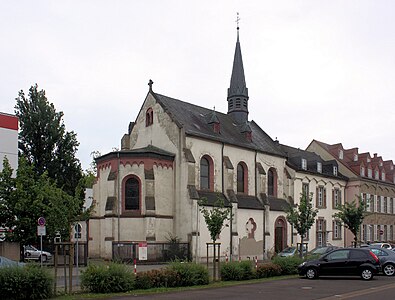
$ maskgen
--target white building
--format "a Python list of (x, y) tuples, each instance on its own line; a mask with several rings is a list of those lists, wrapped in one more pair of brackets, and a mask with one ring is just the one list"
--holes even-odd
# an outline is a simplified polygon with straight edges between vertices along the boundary
[(236, 259), (257, 256), (260, 260), (292, 243), (292, 229), (286, 220), (285, 208), (293, 201), (293, 177), (289, 174), (286, 155), (277, 142), (273, 141), (255, 122), (248, 120), (249, 97), (245, 79), (238, 32), (230, 85), (227, 96), (228, 110), (226, 114), (168, 97), (154, 92), (150, 80), (149, 91), (135, 121), (130, 123), (128, 132), (121, 140), (121, 151), (109, 153), (97, 158), (97, 181), (93, 188), (95, 211), (89, 222), (89, 257), (112, 258), (113, 245), (129, 242), (166, 242), (169, 235), (176, 236), (183, 242), (189, 242), (193, 259), (200, 260), (206, 258), (206, 243), (211, 241), (204, 219), (199, 210), (198, 199), (206, 198), (210, 208), (219, 196), (227, 206), (232, 205), (233, 216), (231, 221), (227, 222), (217, 241), (221, 243), (221, 256)]

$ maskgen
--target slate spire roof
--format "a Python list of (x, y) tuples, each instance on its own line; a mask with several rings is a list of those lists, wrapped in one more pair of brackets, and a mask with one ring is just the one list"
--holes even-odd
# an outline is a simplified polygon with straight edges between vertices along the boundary
[(248, 98), (248, 90), (246, 84), (244, 70), (242, 57), (240, 44), (239, 37), (239, 28), (237, 31), (237, 39), (234, 57), (232, 72), (230, 84), (230, 88), (228, 90), (228, 98), (236, 96), (242, 96)]
[(228, 94), (227, 98), (228, 104), (228, 114), (234, 119), (237, 124), (243, 124), (248, 121), (248, 89), (246, 86), (243, 63), (240, 44), (239, 35), (239, 27), (237, 27), (237, 38), (235, 51), (232, 71), (230, 85), (228, 89)]

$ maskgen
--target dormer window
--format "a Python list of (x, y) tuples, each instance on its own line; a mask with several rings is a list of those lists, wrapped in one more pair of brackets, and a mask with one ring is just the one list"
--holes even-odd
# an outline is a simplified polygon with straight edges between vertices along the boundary
[(375, 179), (378, 180), (379, 180), (379, 171), (376, 170), (375, 173)]
[(394, 170), (394, 166), (392, 164), (390, 168), (392, 170)]
[(383, 162), (381, 162), (379, 164), (381, 168), (383, 166)]
[(372, 169), (368, 168), (368, 177), (371, 178), (372, 178)]
[(358, 161), (358, 154), (354, 154), (354, 161)]
[(382, 172), (382, 180), (385, 181), (386, 179), (386, 177), (385, 174), (386, 176), (385, 172)]
[(147, 127), (153, 124), (153, 112), (152, 108), (148, 108), (146, 112), (146, 127)]
[(338, 175), (338, 170), (337, 166), (334, 166), (333, 169), (333, 175), (336, 176)]
[(368, 156), (367, 158), (367, 162), (371, 162), (371, 160)]
[(343, 159), (343, 150), (339, 150), (339, 159)]
[(321, 162), (317, 162), (317, 172), (322, 173), (322, 163)]
[(302, 168), (303, 170), (307, 170), (307, 160), (303, 158), (302, 159)]
[(361, 168), (361, 170), (360, 175), (364, 177), (365, 175), (365, 169), (362, 165)]

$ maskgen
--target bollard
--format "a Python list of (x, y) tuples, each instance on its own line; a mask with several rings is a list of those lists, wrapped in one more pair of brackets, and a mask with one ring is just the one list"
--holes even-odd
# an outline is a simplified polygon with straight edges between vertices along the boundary
[(255, 267), (257, 270), (258, 264), (257, 255), (256, 257), (255, 255)]
[(239, 256), (239, 264), (241, 261), (241, 256)]
[(228, 263), (228, 256), (226, 252), (226, 263)]
[(138, 274), (137, 273), (136, 259), (134, 259), (134, 275)]

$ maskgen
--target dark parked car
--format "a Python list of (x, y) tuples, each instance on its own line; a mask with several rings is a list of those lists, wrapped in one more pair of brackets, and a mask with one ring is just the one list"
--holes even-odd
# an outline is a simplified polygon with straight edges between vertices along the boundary
[(389, 276), (394, 276), (395, 272), (395, 252), (388, 249), (375, 247), (370, 247), (370, 250), (379, 258), (382, 268), (384, 275)]
[(305, 276), (309, 279), (314, 279), (320, 276), (338, 276), (359, 275), (364, 280), (371, 280), (375, 274), (377, 274), (381, 270), (379, 259), (370, 249), (364, 248), (340, 248), (321, 256), (319, 259), (303, 262), (298, 268), (299, 276)]

